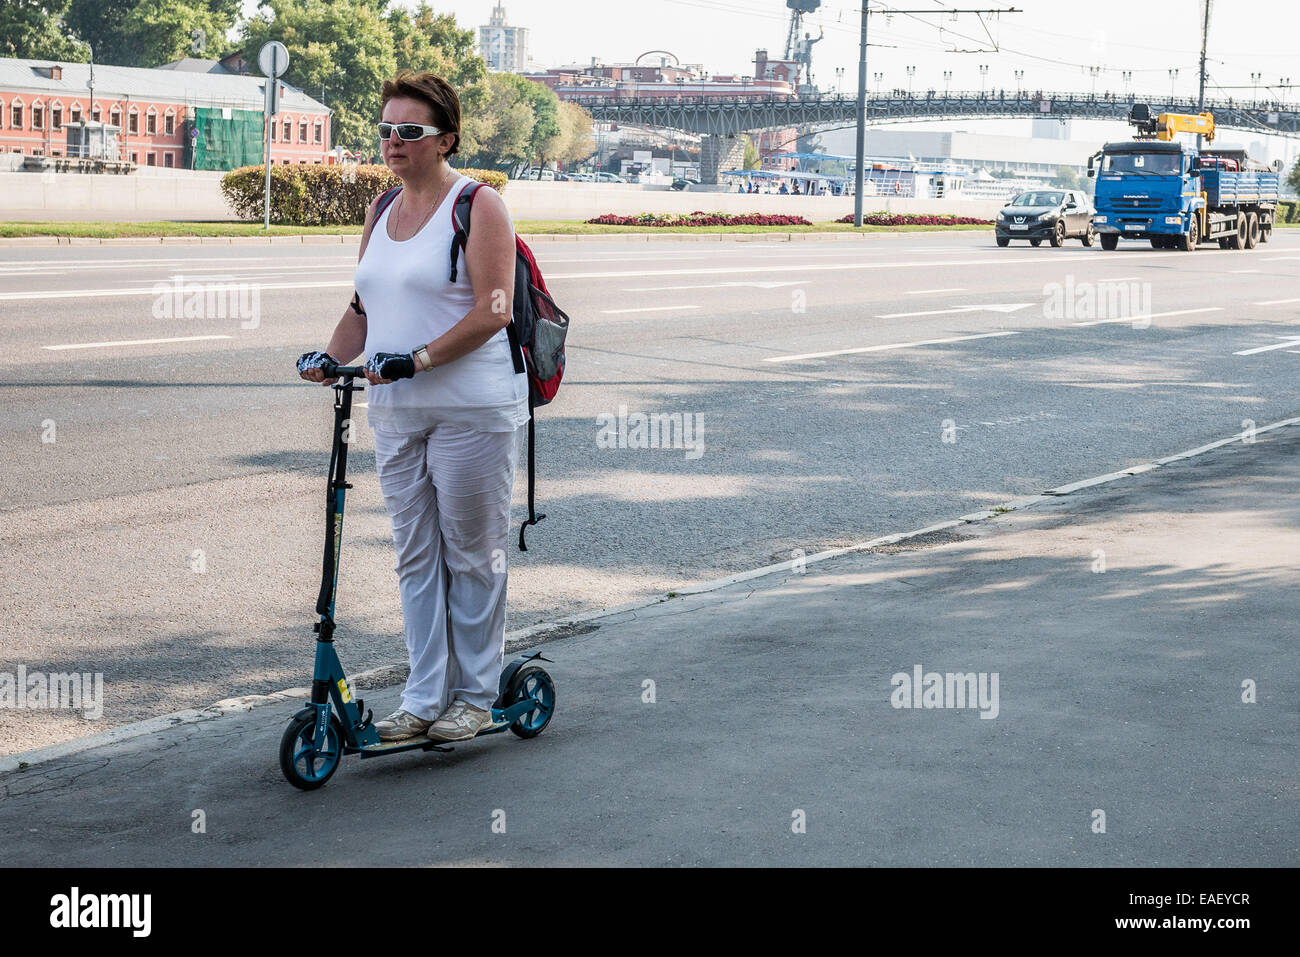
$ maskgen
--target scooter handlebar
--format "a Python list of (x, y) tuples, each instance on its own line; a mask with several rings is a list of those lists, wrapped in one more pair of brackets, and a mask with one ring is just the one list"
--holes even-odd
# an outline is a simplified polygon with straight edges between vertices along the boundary
[(327, 378), (352, 378), (365, 377), (365, 370), (364, 366), (348, 366), (336, 365), (331, 367), (327, 365), (321, 368)]

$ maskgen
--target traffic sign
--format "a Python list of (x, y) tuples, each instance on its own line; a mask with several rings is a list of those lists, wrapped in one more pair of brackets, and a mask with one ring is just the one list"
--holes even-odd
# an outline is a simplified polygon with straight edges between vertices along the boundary
[(272, 78), (276, 78), (282, 75), (287, 69), (289, 58), (287, 48), (279, 41), (272, 40), (263, 45), (259, 51), (258, 60), (259, 66), (265, 76)]

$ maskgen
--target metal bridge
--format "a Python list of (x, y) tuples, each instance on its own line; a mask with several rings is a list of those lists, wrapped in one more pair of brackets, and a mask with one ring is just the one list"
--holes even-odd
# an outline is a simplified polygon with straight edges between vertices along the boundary
[[(564, 97), (585, 107), (597, 121), (671, 128), (717, 137), (758, 130), (855, 122), (856, 97), (831, 94), (795, 95), (785, 98), (744, 96), (688, 97), (626, 97), (579, 94)], [(1043, 117), (1126, 121), (1133, 102), (1147, 102), (1154, 112), (1199, 113), (1196, 101), (1165, 96), (1138, 96), (1108, 93), (1094, 94), (1006, 91), (940, 93), (933, 91), (912, 94), (904, 92), (868, 95), (868, 124), (966, 117), (989, 118)], [(1300, 136), (1300, 104), (1269, 100), (1206, 100), (1204, 108), (1214, 114), (1216, 126), (1265, 134)]]

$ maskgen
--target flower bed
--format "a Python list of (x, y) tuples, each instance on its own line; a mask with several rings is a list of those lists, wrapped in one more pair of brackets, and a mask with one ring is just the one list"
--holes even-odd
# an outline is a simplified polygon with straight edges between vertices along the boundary
[[(968, 217), (947, 215), (895, 214), (877, 212), (863, 215), (863, 224), (881, 226), (924, 225), (942, 226), (947, 225), (994, 225), (991, 220)], [(855, 216), (849, 214), (835, 221), (839, 223), (852, 224)]]
[(587, 220), (586, 224), (599, 225), (658, 227), (727, 226), (753, 225), (764, 226), (812, 226), (811, 222), (800, 216), (757, 214), (731, 214), (720, 212), (695, 211), (687, 215), (643, 213), (632, 216), (622, 216), (614, 214), (606, 214)]

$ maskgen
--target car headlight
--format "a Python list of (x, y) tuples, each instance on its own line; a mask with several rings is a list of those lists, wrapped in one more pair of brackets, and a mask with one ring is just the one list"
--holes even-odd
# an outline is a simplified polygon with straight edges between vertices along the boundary
[(1038, 217), (1038, 221), (1042, 222), (1050, 220), (1055, 218), (1058, 214), (1055, 212), (1050, 212), (1042, 214)]
[(1099, 223), (1103, 224), (1107, 223), (1107, 215), (1095, 215), (1093, 219), (1093, 223)]

